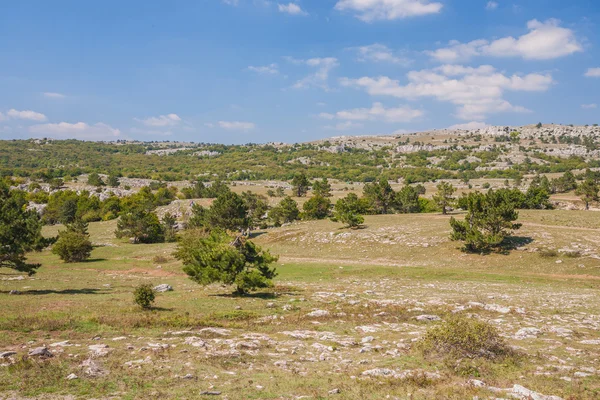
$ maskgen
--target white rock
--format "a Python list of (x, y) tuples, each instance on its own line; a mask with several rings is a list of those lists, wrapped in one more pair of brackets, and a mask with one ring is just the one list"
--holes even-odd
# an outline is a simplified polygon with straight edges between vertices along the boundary
[(330, 315), (330, 312), (326, 310), (316, 310), (307, 314), (308, 317), (324, 317)]
[(167, 284), (161, 284), (154, 287), (153, 290), (160, 293), (171, 291), (173, 291), (173, 287)]

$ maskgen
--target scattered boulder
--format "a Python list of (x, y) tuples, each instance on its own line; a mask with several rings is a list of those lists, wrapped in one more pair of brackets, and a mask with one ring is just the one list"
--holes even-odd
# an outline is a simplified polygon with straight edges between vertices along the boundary
[(173, 287), (171, 285), (165, 284), (161, 284), (154, 287), (153, 290), (157, 292), (162, 293), (170, 291), (173, 291)]
[(64, 379), (69, 380), (73, 380), (78, 379), (78, 376), (76, 374), (72, 373), (70, 374)]
[(49, 358), (53, 357), (53, 354), (45, 347), (39, 347), (32, 349), (28, 354), (30, 357)]
[(531, 327), (526, 327), (528, 328), (523, 328), (519, 330), (518, 330), (514, 336), (515, 339), (519, 340), (532, 338), (536, 338), (541, 334), (541, 330), (537, 328)]
[(316, 310), (307, 314), (308, 317), (324, 317), (330, 315), (330, 312), (326, 310)]

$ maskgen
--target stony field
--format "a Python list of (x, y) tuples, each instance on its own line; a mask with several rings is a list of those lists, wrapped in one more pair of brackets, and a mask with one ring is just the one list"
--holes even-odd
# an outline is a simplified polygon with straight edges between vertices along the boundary
[[(364, 229), (347, 230), (330, 221), (303, 222), (256, 233), (255, 241), (280, 256), (275, 289), (245, 297), (232, 297), (230, 288), (219, 286), (202, 287), (189, 280), (171, 255), (174, 244), (136, 245), (114, 239), (115, 221), (90, 224), (91, 240), (98, 245), (88, 263), (64, 264), (48, 251), (30, 256), (43, 265), (33, 278), (0, 270), (0, 399), (122, 399), (328, 399), (600, 399), (600, 213), (579, 211), (521, 211), (520, 220), (524, 225), (514, 240), (519, 248), (507, 254), (466, 255), (449, 238), (448, 217), (436, 215), (367, 216)], [(427, 330), (456, 314), (471, 316), (493, 324), (518, 355), (503, 360), (427, 357), (416, 346)], [(141, 282), (171, 285), (174, 290), (159, 294), (153, 311), (141, 311), (133, 302), (132, 290)], [(61, 227), (50, 227), (48, 235)]]

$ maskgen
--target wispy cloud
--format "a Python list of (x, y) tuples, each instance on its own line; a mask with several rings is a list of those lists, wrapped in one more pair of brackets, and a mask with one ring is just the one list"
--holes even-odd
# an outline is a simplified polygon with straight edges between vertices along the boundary
[(46, 92), (42, 93), (42, 95), (47, 98), (54, 99), (63, 99), (67, 96), (65, 95), (60, 93), (54, 92)]
[(335, 9), (341, 11), (353, 11), (358, 19), (368, 22), (372, 22), (378, 20), (393, 20), (439, 13), (443, 9), (443, 4), (439, 2), (432, 2), (429, 0), (340, 0), (335, 4)]
[(41, 122), (47, 120), (47, 118), (44, 114), (29, 110), (19, 111), (15, 109), (10, 109), (7, 113), (8, 118), (17, 119), (28, 120)]
[(218, 121), (217, 125), (221, 128), (224, 129), (228, 130), (247, 131), (252, 130), (256, 128), (255, 124), (251, 122), (237, 121)]
[(174, 126), (179, 124), (183, 120), (176, 114), (173, 113), (165, 115), (161, 115), (157, 117), (150, 117), (145, 119), (141, 119), (135, 118), (133, 119), (147, 126), (152, 127), (161, 127)]
[(274, 63), (272, 63), (272, 64), (264, 66), (248, 66), (247, 69), (254, 72), (261, 74), (278, 74), (279, 72), (278, 65)]
[(85, 140), (114, 140), (119, 137), (121, 133), (119, 129), (112, 128), (110, 125), (103, 123), (97, 123), (92, 125), (82, 122), (73, 123), (63, 122), (58, 123), (53, 123), (34, 125), (29, 128), (29, 131), (33, 134), (40, 136), (47, 136), (61, 138), (73, 138)]
[(600, 67), (596, 68), (589, 68), (584, 75), (586, 76), (584, 77), (600, 77)]
[(278, 4), (278, 8), (279, 12), (285, 13), (293, 15), (298, 15), (305, 16), (309, 14), (301, 8), (298, 4), (294, 3), (289, 3), (287, 4)]

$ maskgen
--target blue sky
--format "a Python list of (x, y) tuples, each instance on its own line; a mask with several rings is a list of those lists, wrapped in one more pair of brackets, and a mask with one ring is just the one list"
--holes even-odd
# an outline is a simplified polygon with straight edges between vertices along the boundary
[(284, 0), (202, 0), (140, 1), (22, 0), (0, 4), (0, 138), (48, 137), (93, 140), (132, 139), (235, 143), (280, 141), (297, 142), (339, 135), (385, 134), (456, 126), (515, 125), (533, 123), (600, 124), (600, 2), (596, 0)]

